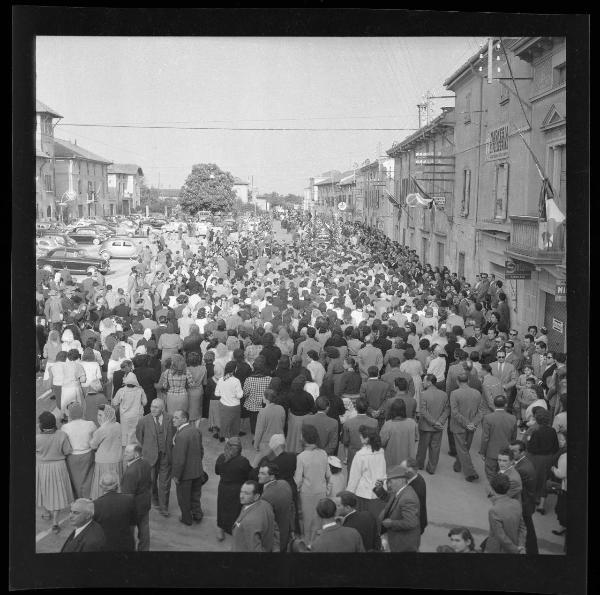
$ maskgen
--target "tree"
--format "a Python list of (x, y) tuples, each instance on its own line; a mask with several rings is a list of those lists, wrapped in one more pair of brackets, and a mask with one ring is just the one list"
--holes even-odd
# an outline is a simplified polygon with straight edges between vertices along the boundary
[(192, 216), (202, 210), (207, 210), (212, 213), (230, 210), (236, 198), (236, 194), (233, 190), (234, 178), (229, 172), (224, 172), (216, 164), (195, 164), (182, 187), (179, 202), (183, 211)]
[(301, 196), (290, 194), (285, 195), (287, 196), (280, 195), (276, 192), (273, 192), (265, 194), (259, 196), (260, 199), (265, 199), (269, 203), (271, 208), (279, 206), (284, 207), (291, 207), (295, 204), (302, 204), (303, 200)]

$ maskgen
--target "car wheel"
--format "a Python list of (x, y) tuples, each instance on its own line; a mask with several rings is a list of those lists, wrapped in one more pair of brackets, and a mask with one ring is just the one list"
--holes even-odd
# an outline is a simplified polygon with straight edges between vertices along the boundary
[(94, 238), (93, 240), (93, 244), (96, 245), (98, 245), (100, 242), (98, 238)]
[(101, 250), (100, 255), (103, 259), (108, 261), (111, 257), (110, 253), (107, 251), (102, 251)]

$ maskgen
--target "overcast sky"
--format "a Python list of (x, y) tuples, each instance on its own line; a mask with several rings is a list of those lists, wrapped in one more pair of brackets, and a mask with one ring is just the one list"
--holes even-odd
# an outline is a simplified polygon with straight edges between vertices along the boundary
[[(55, 132), (57, 137), (70, 140), (114, 162), (139, 164), (144, 171), (148, 184), (163, 187), (180, 188), (194, 163), (212, 163), (253, 184), (259, 191), (302, 194), (309, 178), (331, 169), (350, 170), (353, 163), (376, 158), (379, 148), (384, 151), (413, 132), (418, 126), (417, 106), (428, 89), (435, 95), (448, 95), (441, 83), (476, 51), (485, 39), (473, 37), (356, 38), (180, 37), (37, 37), (37, 98), (64, 116)], [(66, 126), (70, 123), (247, 128), (388, 128), (404, 130), (331, 131), (290, 131), (184, 130)], [(453, 105), (453, 100), (435, 100), (434, 117), (442, 105)]]

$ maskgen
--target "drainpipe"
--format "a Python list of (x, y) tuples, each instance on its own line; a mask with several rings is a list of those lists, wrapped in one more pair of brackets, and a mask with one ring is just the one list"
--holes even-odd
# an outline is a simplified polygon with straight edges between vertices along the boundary
[(477, 179), (476, 190), (475, 219), (475, 230), (474, 253), (477, 263), (479, 260), (478, 248), (479, 230), (477, 229), (479, 200), (481, 161), (481, 149), (482, 143), (481, 139), (483, 115), (483, 87), (484, 89), (483, 81), (483, 77), (480, 77), (480, 95), (479, 114), (480, 120), (479, 124), (478, 147)]

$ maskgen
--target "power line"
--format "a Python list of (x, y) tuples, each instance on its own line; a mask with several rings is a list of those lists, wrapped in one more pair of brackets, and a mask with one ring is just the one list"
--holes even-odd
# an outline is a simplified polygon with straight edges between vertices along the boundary
[(59, 126), (84, 127), (115, 128), (128, 129), (156, 129), (179, 130), (213, 130), (236, 131), (305, 131), (318, 132), (323, 131), (332, 132), (339, 131), (343, 132), (348, 131), (413, 131), (418, 128), (397, 128), (393, 127), (389, 128), (305, 128), (279, 127), (280, 128), (271, 127), (258, 128), (220, 127), (192, 126), (181, 127), (166, 125), (137, 125), (115, 124), (69, 123), (61, 122)]

